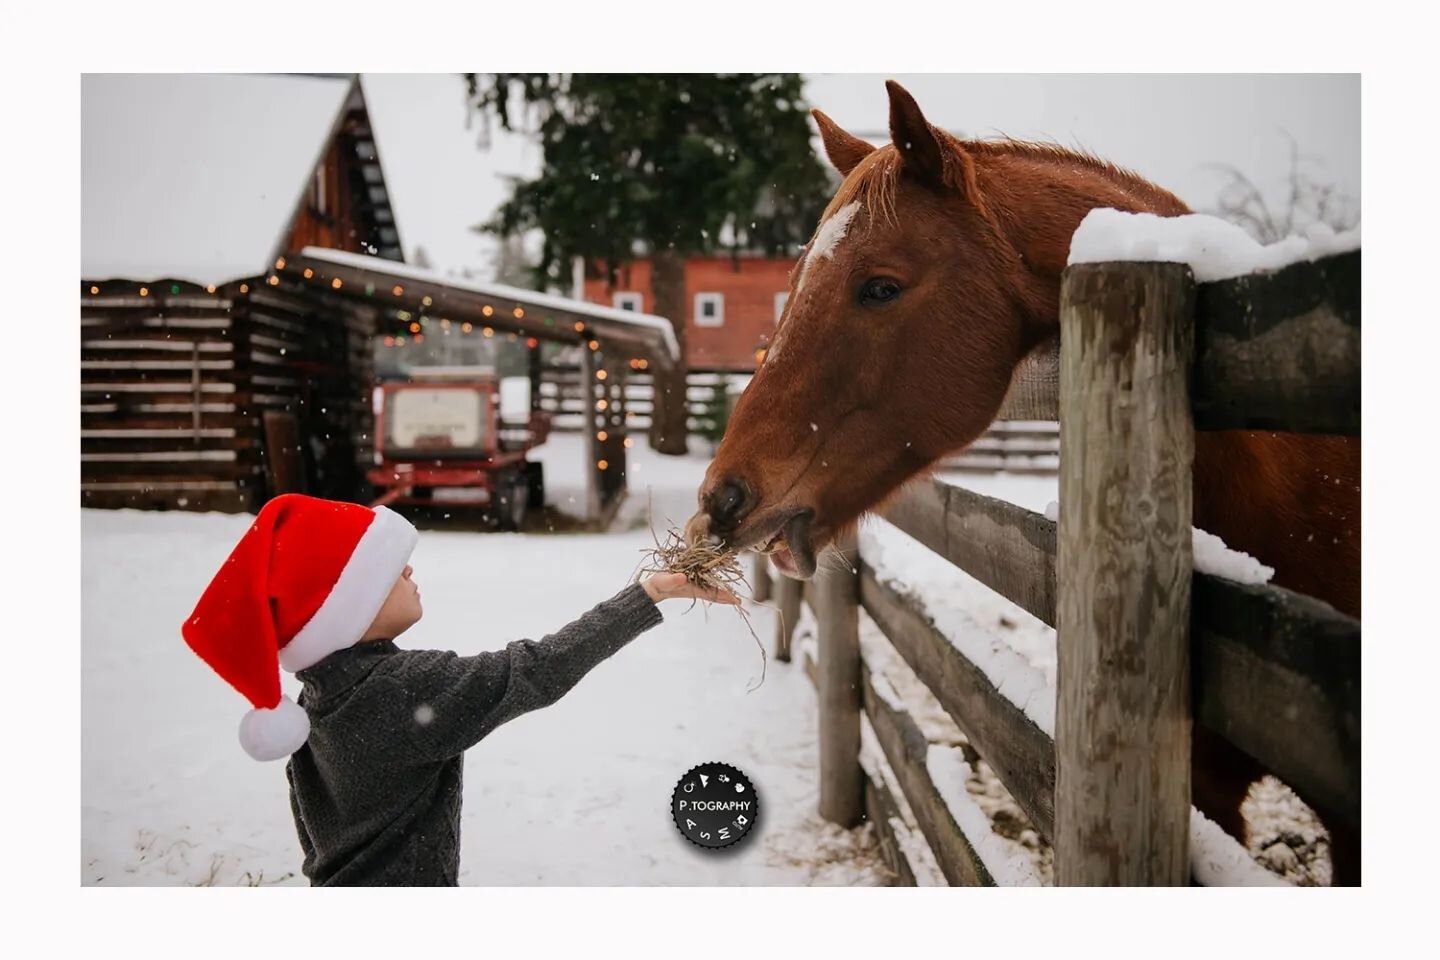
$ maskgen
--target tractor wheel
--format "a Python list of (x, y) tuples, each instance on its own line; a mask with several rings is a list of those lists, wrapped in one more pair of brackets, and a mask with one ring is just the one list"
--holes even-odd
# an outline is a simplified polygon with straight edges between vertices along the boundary
[(543, 463), (538, 462), (527, 462), (524, 466), (524, 475), (528, 488), (527, 506), (532, 509), (542, 509), (545, 505), (545, 493)]
[(529, 488), (523, 475), (506, 479), (498, 484), (493, 508), (498, 529), (509, 532), (518, 531), (523, 525), (527, 510), (529, 495)]

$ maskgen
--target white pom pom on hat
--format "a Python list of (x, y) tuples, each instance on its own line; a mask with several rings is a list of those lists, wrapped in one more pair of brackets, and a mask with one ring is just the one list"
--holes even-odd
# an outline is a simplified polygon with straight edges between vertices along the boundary
[(278, 760), (301, 748), (309, 736), (309, 721), (303, 709), (281, 692), (280, 670), (296, 673), (359, 641), (370, 626), (408, 562), (419, 535), (413, 526), (393, 511), (287, 493), (267, 502), (208, 586), (181, 631), (188, 645), (256, 708), (241, 720), (240, 745), (256, 760)]
[(240, 742), (244, 750), (255, 760), (268, 761), (286, 758), (306, 743), (311, 728), (306, 712), (288, 696), (283, 696), (274, 709), (252, 709), (242, 719), (239, 731)]

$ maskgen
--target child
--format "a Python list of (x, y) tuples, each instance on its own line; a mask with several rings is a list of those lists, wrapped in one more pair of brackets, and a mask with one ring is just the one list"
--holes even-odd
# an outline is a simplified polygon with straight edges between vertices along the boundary
[[(407, 562), (419, 536), (413, 526), (391, 510), (285, 494), (268, 502), (205, 591), (181, 632), (191, 648), (256, 707), (240, 723), (240, 743), (255, 760), (286, 758), (292, 810), (304, 855), (303, 872), (313, 885), (457, 885), (463, 752), (507, 720), (557, 701), (588, 672), (639, 634), (661, 622), (658, 600), (683, 597), (737, 605), (734, 594), (698, 588), (682, 574), (659, 575), (630, 586), (541, 641), (517, 640), (503, 650), (462, 657), (447, 651), (401, 650), (393, 640), (421, 618), (420, 596)], [(298, 704), (280, 693), (279, 667), (296, 674), (304, 685)]]

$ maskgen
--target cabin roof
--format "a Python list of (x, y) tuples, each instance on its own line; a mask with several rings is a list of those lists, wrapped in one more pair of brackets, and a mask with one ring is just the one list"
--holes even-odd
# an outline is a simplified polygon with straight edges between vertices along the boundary
[(456, 279), (428, 269), (371, 256), (316, 247), (306, 247), (299, 253), (302, 260), (337, 265), (383, 277), (388, 282), (398, 279), (461, 291), (492, 299), (502, 305), (520, 305), (535, 312), (550, 311), (568, 318), (582, 318), (600, 337), (614, 337), (644, 344), (671, 363), (679, 362), (680, 352), (671, 322), (661, 316), (630, 311), (497, 283)]
[(184, 280), (202, 284), (218, 284), (262, 273), (280, 249), (311, 176), (326, 151), (354, 86), (354, 78), (295, 75), (111, 75), (82, 77), (82, 279)]

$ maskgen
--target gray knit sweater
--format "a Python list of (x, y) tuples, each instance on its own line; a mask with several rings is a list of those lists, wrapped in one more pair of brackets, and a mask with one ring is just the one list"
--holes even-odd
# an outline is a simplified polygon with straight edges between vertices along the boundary
[(463, 752), (508, 720), (556, 702), (590, 670), (641, 633), (663, 621), (657, 607), (640, 585), (632, 585), (541, 641), (517, 640), (501, 650), (465, 657), (446, 651), (402, 650), (390, 641), (363, 643), (335, 653), (297, 675), (304, 685), (299, 701), (312, 722), (308, 742), (286, 763), (292, 809), (304, 855), (303, 872), (313, 885), (457, 885)]

